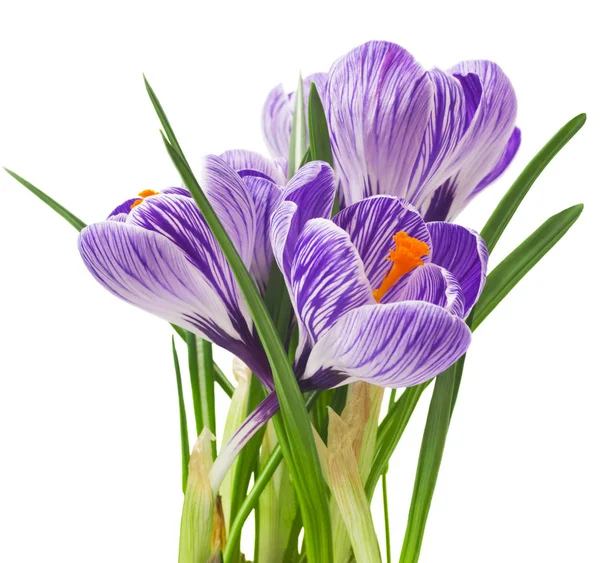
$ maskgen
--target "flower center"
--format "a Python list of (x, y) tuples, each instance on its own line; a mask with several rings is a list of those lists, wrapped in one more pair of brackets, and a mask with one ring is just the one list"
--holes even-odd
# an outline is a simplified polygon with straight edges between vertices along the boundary
[(147, 197), (160, 194), (160, 193), (150, 189), (147, 189), (140, 192), (139, 193), (140, 199), (137, 200), (133, 202), (130, 208), (132, 209), (142, 203), (143, 200)]
[(395, 234), (393, 238), (395, 244), (395, 248), (391, 248), (387, 260), (393, 263), (388, 273), (383, 280), (379, 288), (373, 291), (373, 296), (378, 303), (383, 297), (400, 278), (417, 267), (424, 265), (422, 258), (430, 253), (429, 246), (424, 242), (416, 238), (411, 237), (405, 232), (402, 231)]

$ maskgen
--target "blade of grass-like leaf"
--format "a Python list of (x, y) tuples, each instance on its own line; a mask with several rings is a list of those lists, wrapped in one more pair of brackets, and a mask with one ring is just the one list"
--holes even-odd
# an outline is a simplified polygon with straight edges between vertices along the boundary
[(417, 563), (419, 556), (426, 522), (441, 463), (450, 421), (455, 376), (457, 363), (436, 378), (434, 391), (430, 405), (420, 453), (406, 531), (399, 563)]
[(169, 142), (179, 153), (183, 159), (187, 163), (175, 134), (157, 97), (154, 91), (147, 80), (146, 76), (143, 75), (146, 90), (153, 106), (158, 116), (166, 136)]
[[(216, 362), (214, 362), (212, 367), (215, 379), (215, 380), (226, 394), (230, 397), (232, 396), (234, 391), (234, 387), (230, 380), (224, 374)], [(181, 339), (185, 342), (187, 338), (187, 331), (176, 325), (171, 324), (171, 326)]]
[(586, 120), (586, 114), (580, 114), (571, 120), (560, 129), (529, 163), (505, 195), (488, 220), (481, 232), (482, 236), (486, 242), (488, 250), (491, 253), (520, 204), (535, 181), (550, 162), (567, 143), (583, 126)]
[(566, 233), (579, 217), (583, 209), (583, 203), (564, 210), (548, 219), (531, 235), (505, 258), (488, 276), (484, 290), (474, 310), (473, 323), (473, 329), (477, 328), (483, 321), (512, 289)]
[(172, 353), (176, 376), (178, 397), (180, 424), (181, 447), (182, 467), (182, 483), (183, 493), (185, 494), (187, 485), (189, 461), (190, 461), (190, 453), (187, 422), (186, 410), (185, 405), (181, 377), (180, 365), (176, 348), (174, 337), (172, 337)]
[(201, 398), (199, 365), (196, 335), (192, 332), (186, 331), (186, 343), (188, 351), (188, 365), (192, 394), (194, 410), (194, 414), (196, 433), (199, 436), (203, 429), (202, 401)]
[(52, 198), (26, 180), (14, 172), (6, 168), (4, 168), (6, 172), (32, 193), (45, 203), (74, 227), (77, 231), (81, 231), (86, 225), (84, 222)]
[[(202, 419), (203, 421), (203, 428), (209, 428), (213, 435), (216, 436), (216, 423), (215, 402), (214, 387), (215, 379), (213, 366), (214, 366), (211, 343), (199, 337), (196, 337), (196, 345), (198, 354), (199, 380)], [(211, 445), (213, 460), (216, 458), (216, 440), (212, 440)]]
[(308, 104), (308, 124), (310, 149), (312, 160), (318, 160), (326, 162), (333, 167), (333, 156), (330, 142), (328, 125), (323, 106), (315, 84), (311, 82)]
[(306, 121), (304, 101), (304, 92), (302, 75), (300, 75), (297, 89), (295, 95), (295, 104), (292, 125), (292, 131), (290, 141), (290, 149), (288, 163), (288, 178), (292, 177), (300, 166), (306, 151)]
[[(314, 562), (331, 560), (331, 530), (326, 490), (307, 413), (298, 384), (287, 358), (287, 354), (278, 336), (276, 329), (257, 289), (234, 246), (185, 160), (163, 135), (165, 146), (173, 162), (191, 193), (230, 265), (253, 318), (258, 333), (272, 368), (275, 386), (289, 443), (289, 450), (283, 446), (286, 438), (278, 433), (286, 461), (296, 488), (305, 526), (305, 536), (309, 561)], [(160, 107), (156, 112), (163, 113)]]

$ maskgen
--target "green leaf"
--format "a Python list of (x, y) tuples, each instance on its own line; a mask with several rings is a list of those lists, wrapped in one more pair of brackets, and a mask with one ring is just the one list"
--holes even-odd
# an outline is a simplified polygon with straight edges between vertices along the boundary
[(76, 216), (49, 196), (29, 182), (14, 172), (6, 168), (4, 168), (6, 172), (35, 195), (42, 201), (45, 203), (69, 223), (78, 231), (80, 231), (87, 226), (86, 224)]
[[(235, 248), (183, 156), (163, 137), (166, 149), (220, 246), (235, 276), (242, 294), (246, 301), (271, 366), (282, 417), (289, 444), (289, 449), (281, 442), (287, 438), (278, 433), (286, 461), (296, 488), (305, 526), (305, 539), (309, 562), (329, 561), (331, 557), (331, 528), (326, 491), (308, 416), (297, 381), (289, 363), (286, 352), (278, 336), (276, 328), (254, 283)], [(160, 105), (154, 105), (160, 118), (168, 123)]]
[(488, 276), (484, 290), (474, 310), (473, 329), (477, 328), (483, 321), (513, 288), (566, 233), (579, 217), (583, 209), (583, 203), (564, 210), (548, 219), (531, 235), (505, 258)]
[(203, 429), (202, 401), (200, 387), (200, 370), (198, 360), (198, 355), (196, 335), (192, 332), (186, 331), (186, 343), (188, 351), (188, 366), (193, 400), (196, 435), (199, 436)]
[[(211, 343), (199, 337), (196, 337), (196, 344), (198, 356), (200, 397), (203, 428), (208, 428), (215, 437), (216, 435), (216, 424), (215, 401), (214, 388), (215, 378), (213, 366), (214, 366)], [(211, 444), (213, 460), (216, 458), (216, 440), (212, 440)]]
[(180, 424), (181, 448), (182, 476), (182, 486), (184, 495), (187, 486), (189, 462), (190, 458), (190, 452), (186, 411), (184, 399), (179, 361), (174, 338), (172, 336), (172, 348), (173, 360), (175, 369), (177, 385)]
[(427, 518), (440, 467), (449, 426), (454, 392), (454, 382), (457, 362), (435, 379), (435, 386), (429, 410), (422, 442), (405, 536), (399, 563), (414, 563), (418, 561)]
[(288, 163), (288, 178), (292, 177), (300, 166), (306, 151), (306, 121), (304, 99), (303, 77), (300, 75), (297, 89), (295, 95), (295, 105), (292, 124), (292, 131), (290, 141), (290, 149)]
[(379, 477), (383, 474), (396, 447), (406, 427), (423, 392), (430, 383), (430, 381), (406, 389), (401, 396), (390, 408), (378, 430), (376, 449), (371, 469), (365, 487), (367, 498), (371, 499), (375, 490)]
[(545, 168), (574, 135), (581, 129), (586, 120), (586, 114), (580, 114), (571, 120), (560, 129), (529, 163), (505, 195), (488, 220), (481, 233), (486, 243), (489, 252), (491, 253), (520, 204), (535, 181)]
[(330, 141), (328, 125), (323, 106), (315, 84), (311, 82), (308, 104), (308, 125), (310, 149), (312, 160), (318, 160), (326, 162), (333, 167), (333, 156)]

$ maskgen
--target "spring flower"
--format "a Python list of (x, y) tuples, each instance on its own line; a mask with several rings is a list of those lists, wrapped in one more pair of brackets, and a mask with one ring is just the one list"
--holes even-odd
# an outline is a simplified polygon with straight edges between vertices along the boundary
[[(269, 364), (254, 329), (250, 313), (227, 262), (214, 237), (188, 191), (183, 188), (169, 188), (160, 193), (148, 190), (118, 206), (106, 220), (87, 227), (80, 233), (79, 246), (83, 261), (96, 279), (111, 292), (128, 302), (195, 333), (228, 350), (241, 359), (270, 390), (273, 386)], [(272, 210), (283, 196), (282, 189), (268, 178), (284, 182), (283, 171), (268, 161), (241, 151), (232, 151), (220, 157), (208, 156), (205, 162), (202, 184), (220, 219), (259, 288), (264, 291), (273, 259), (268, 230)], [(290, 181), (291, 198), (300, 181), (319, 182), (320, 165), (308, 165), (299, 179)]]
[[(470, 342), (470, 331), (463, 320), (477, 300), (485, 283), (487, 254), (484, 242), (476, 233), (460, 226), (442, 222), (426, 223), (411, 204), (392, 196), (374, 196), (347, 207), (333, 219), (329, 219), (336, 187), (332, 173), (321, 184), (300, 182), (291, 196), (289, 184), (271, 221), (271, 238), (276, 260), (284, 275), (298, 321), (299, 341), (295, 362), (295, 371), (303, 390), (325, 389), (356, 381), (363, 381), (384, 387), (409, 387), (431, 379), (454, 363), (466, 350)], [(232, 438), (216, 461), (211, 474), (211, 482), (217, 487), (227, 466), (250, 436), (278, 410), (276, 395), (270, 394)], [(324, 170), (332, 170), (324, 163), (320, 163)]]
[[(402, 197), (415, 206), (427, 221), (453, 220), (471, 199), (500, 176), (511, 162), (520, 144), (520, 131), (515, 126), (517, 103), (511, 83), (499, 67), (490, 61), (465, 61), (444, 72), (440, 69), (424, 70), (406, 50), (392, 43), (373, 41), (360, 46), (335, 62), (328, 74), (326, 87), (320, 74), (320, 90), (327, 113), (332, 147), (343, 205), (349, 205), (372, 195), (387, 194)], [(271, 151), (289, 128), (289, 118), (283, 110), (273, 115), (269, 110), (274, 105), (272, 92), (265, 107), (264, 131)]]

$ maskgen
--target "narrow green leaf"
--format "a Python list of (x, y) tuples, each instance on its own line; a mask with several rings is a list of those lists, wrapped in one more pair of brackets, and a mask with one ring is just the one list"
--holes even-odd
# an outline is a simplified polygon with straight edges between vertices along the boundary
[(87, 226), (86, 224), (60, 204), (29, 182), (14, 172), (6, 168), (4, 168), (6, 172), (51, 208), (69, 223), (78, 231), (80, 231)]
[(318, 93), (315, 83), (311, 83), (308, 104), (308, 124), (310, 149), (312, 160), (318, 160), (326, 162), (333, 167), (333, 156), (330, 141), (328, 125), (322, 102)]
[[(215, 380), (226, 394), (231, 398), (233, 394), (234, 390), (234, 386), (231, 381), (227, 378), (220, 368), (216, 362), (213, 362), (213, 367), (212, 367)], [(187, 341), (187, 331), (184, 329), (173, 324), (171, 326), (181, 339), (185, 342)]]
[(196, 334), (186, 331), (186, 343), (188, 351), (188, 365), (194, 410), (194, 414), (196, 433), (199, 436), (203, 429), (202, 401), (200, 387), (200, 380)]
[(582, 128), (586, 120), (586, 114), (580, 114), (571, 120), (560, 129), (529, 163), (505, 195), (488, 220), (481, 233), (485, 241), (489, 252), (493, 250), (505, 229), (522, 201), (535, 181), (545, 168), (574, 135)]
[(450, 421), (452, 401), (454, 394), (454, 381), (457, 363), (436, 378), (434, 390), (429, 410), (421, 447), (413, 492), (406, 531), (399, 563), (414, 563), (418, 561), (427, 518), (441, 463)]
[(182, 480), (182, 487), (184, 495), (187, 486), (189, 462), (190, 458), (190, 451), (188, 433), (186, 409), (184, 400), (181, 376), (180, 365), (176, 348), (174, 337), (172, 337), (172, 348), (173, 360), (175, 369), (177, 385), (179, 411), (181, 444)]
[(292, 177), (300, 166), (306, 151), (306, 122), (303, 81), (302, 76), (300, 75), (297, 89), (295, 95), (295, 105), (292, 126), (292, 131), (290, 141), (290, 149), (288, 163), (288, 178)]
[(473, 329), (477, 328), (501, 301), (513, 288), (566, 233), (579, 217), (583, 209), (583, 203), (564, 210), (548, 219), (531, 235), (505, 258), (488, 276), (484, 290), (474, 310)]
[[(331, 554), (331, 528), (326, 491), (308, 416), (297, 381), (289, 363), (286, 352), (278, 336), (277, 331), (257, 289), (234, 246), (184, 158), (163, 136), (165, 146), (174, 164), (192, 195), (227, 259), (249, 308), (272, 369), (275, 386), (290, 447), (288, 451), (281, 445), (296, 488), (305, 526), (305, 539), (310, 562), (329, 561)], [(160, 117), (163, 113), (162, 108), (155, 106)]]
[(390, 408), (388, 413), (379, 427), (377, 438), (376, 450), (371, 469), (365, 487), (367, 498), (372, 499), (378, 480), (387, 467), (390, 459), (409, 421), (421, 395), (430, 382), (425, 383), (406, 389), (401, 396)]
[[(215, 381), (214, 366), (211, 343), (199, 337), (196, 337), (196, 343), (198, 355), (199, 375), (200, 398), (202, 406), (201, 409), (203, 424), (203, 428), (208, 428), (215, 437), (216, 435), (216, 423), (215, 402), (214, 385)], [(211, 444), (213, 460), (217, 457), (216, 440), (212, 440)]]
[(299, 168), (303, 167), (304, 165), (313, 160), (311, 151), (310, 146), (306, 151), (298, 167)]
[(147, 80), (145, 75), (143, 75), (146, 90), (153, 106), (158, 116), (166, 136), (169, 142), (179, 153), (183, 160), (187, 163), (175, 134), (157, 97), (154, 91)]

